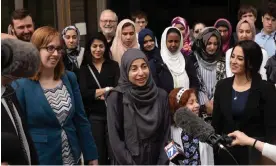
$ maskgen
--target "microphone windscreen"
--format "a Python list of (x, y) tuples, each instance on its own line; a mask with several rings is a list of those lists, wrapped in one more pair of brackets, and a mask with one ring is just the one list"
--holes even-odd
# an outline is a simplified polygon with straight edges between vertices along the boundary
[(10, 56), (12, 57), (12, 61), (9, 65), (4, 68), (2, 68), (2, 75), (10, 75), (16, 77), (31, 77), (35, 75), (35, 74), (38, 70), (41, 62), (40, 60), (40, 56), (39, 52), (35, 46), (33, 44), (16, 39), (5, 39), (1, 40), (1, 47), (8, 47), (10, 51), (10, 55), (3, 55), (6, 56)]
[(214, 133), (214, 129), (211, 125), (207, 123), (190, 110), (188, 108), (180, 107), (176, 112), (174, 116), (174, 121), (175, 119), (176, 126), (182, 128), (187, 134), (199, 139), (201, 142), (205, 142), (207, 141), (209, 136)]

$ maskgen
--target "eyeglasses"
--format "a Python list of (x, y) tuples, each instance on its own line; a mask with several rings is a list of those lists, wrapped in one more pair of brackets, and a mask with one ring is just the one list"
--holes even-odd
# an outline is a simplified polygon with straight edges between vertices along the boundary
[(107, 24), (108, 23), (113, 24), (117, 22), (116, 20), (100, 20), (101, 22)]
[(41, 47), (42, 49), (46, 49), (47, 51), (48, 52), (52, 54), (56, 51), (54, 50), (57, 50), (58, 54), (63, 54), (63, 52), (64, 52), (62, 47), (46, 46), (48, 47)]

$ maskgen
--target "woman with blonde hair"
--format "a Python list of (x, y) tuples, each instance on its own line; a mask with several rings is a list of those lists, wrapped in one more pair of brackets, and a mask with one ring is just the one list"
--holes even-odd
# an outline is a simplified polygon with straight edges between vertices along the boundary
[(61, 58), (63, 51), (59, 32), (55, 29), (49, 26), (45, 26), (37, 29), (33, 34), (31, 41), (36, 47), (39, 50), (41, 62), (40, 67), (35, 76), (29, 79), (25, 78), (21, 79), (16, 82), (13, 82), (13, 86), (16, 87), (16, 94), (24, 114), (27, 120), (27, 124), (39, 158), (39, 163), (43, 165), (71, 165), (80, 163), (81, 153), (83, 154), (84, 160), (88, 162), (89, 165), (94, 165), (98, 163), (97, 160), (98, 156), (97, 151), (92, 134), (90, 126), (85, 113), (79, 88), (76, 77), (72, 72), (65, 71), (63, 63)]

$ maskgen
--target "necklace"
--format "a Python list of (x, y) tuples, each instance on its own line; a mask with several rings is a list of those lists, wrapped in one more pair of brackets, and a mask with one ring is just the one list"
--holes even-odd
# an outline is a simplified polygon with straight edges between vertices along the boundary
[(237, 93), (234, 89), (235, 95), (234, 100), (237, 100), (238, 96), (237, 97)]
[[(238, 98), (237, 91), (233, 88), (233, 89), (235, 93), (234, 98), (232, 99), (237, 100)], [(244, 84), (243, 86), (247, 84), (249, 81), (247, 80)]]

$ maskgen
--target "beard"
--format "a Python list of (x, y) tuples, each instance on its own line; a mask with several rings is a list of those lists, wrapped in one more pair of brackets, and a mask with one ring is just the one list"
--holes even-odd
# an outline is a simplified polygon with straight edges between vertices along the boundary
[(17, 31), (14, 31), (14, 35), (20, 40), (27, 42), (30, 42), (33, 32), (19, 34), (15, 32)]
[(104, 35), (111, 36), (111, 37), (115, 36), (115, 30), (114, 29), (116, 28), (112, 27), (113, 28), (109, 27), (105, 27), (101, 29), (103, 30), (102, 31)]

